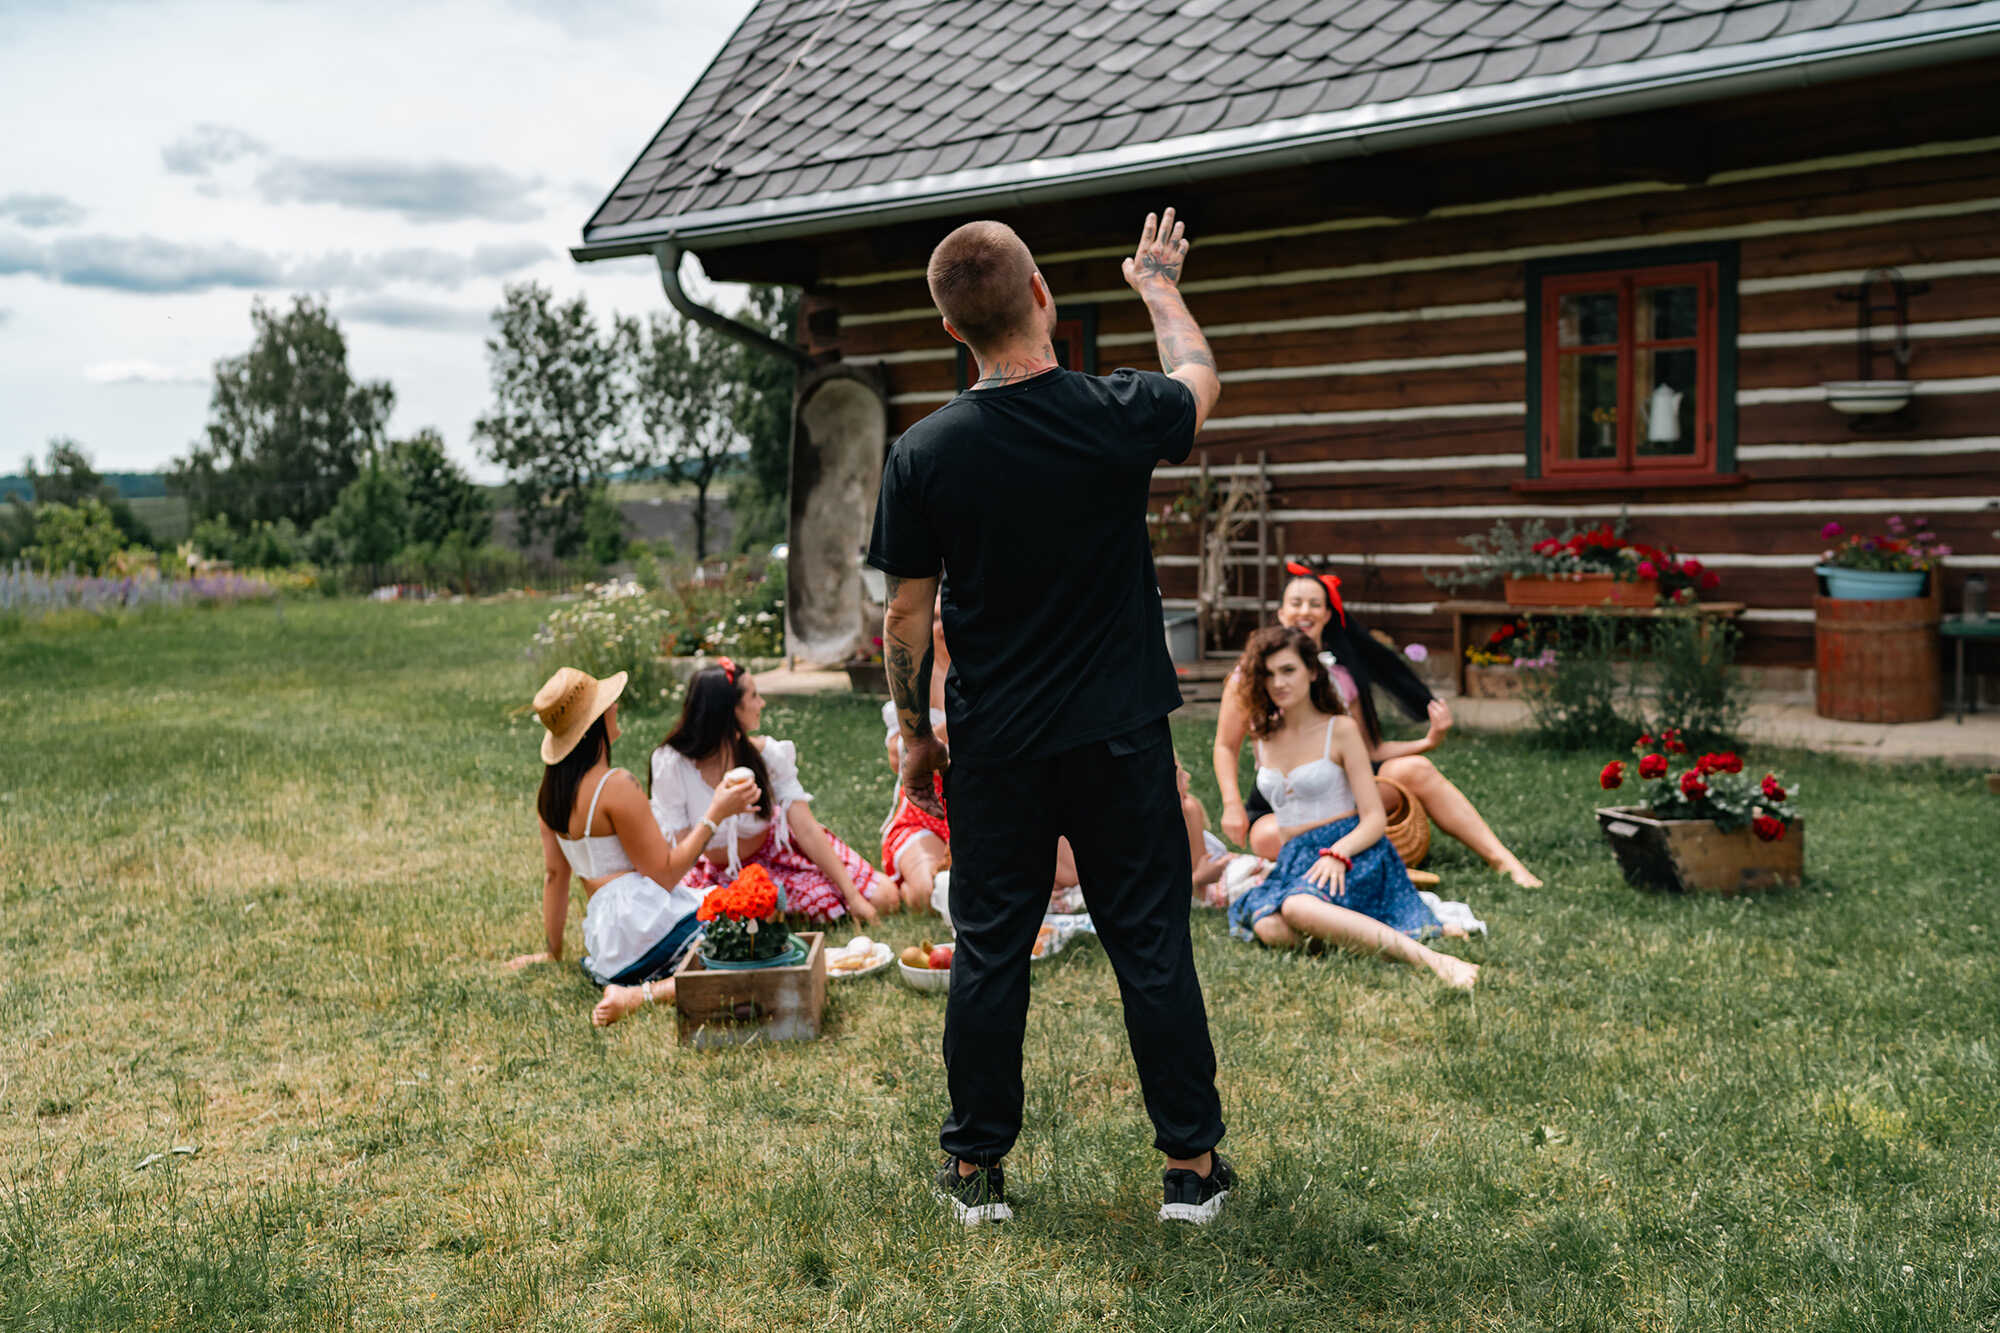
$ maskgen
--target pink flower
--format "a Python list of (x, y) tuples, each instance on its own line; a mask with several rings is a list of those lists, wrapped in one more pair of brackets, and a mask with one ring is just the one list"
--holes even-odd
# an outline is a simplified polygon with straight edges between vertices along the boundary
[(1821, 530), (1822, 540), (1833, 541), (1843, 534), (1844, 530), (1841, 524), (1836, 521), (1829, 521)]
[(1637, 573), (1641, 579), (1655, 579), (1658, 575), (1658, 570), (1651, 560), (1641, 560), (1637, 567)]
[(1427, 660), (1428, 651), (1424, 644), (1414, 642), (1405, 646), (1404, 654), (1411, 661), (1421, 663)]
[(1904, 527), (1904, 523), (1899, 515), (1891, 515), (1887, 520), (1887, 527), (1891, 533), (1900, 533)]
[(1940, 545), (1934, 548), (1933, 555), (1940, 558), (1948, 556), (1952, 553), (1952, 548), (1947, 545)]

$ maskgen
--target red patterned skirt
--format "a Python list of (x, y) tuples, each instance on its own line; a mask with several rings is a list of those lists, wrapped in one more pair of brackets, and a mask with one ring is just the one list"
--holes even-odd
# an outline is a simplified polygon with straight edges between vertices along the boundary
[[(779, 846), (774, 835), (755, 854), (742, 858), (743, 868), (760, 864), (783, 891), (787, 912), (802, 914), (815, 923), (826, 923), (847, 915), (848, 909), (837, 885), (794, 845)], [(876, 874), (868, 862), (829, 830), (825, 834), (856, 888), (867, 898)], [(733, 881), (727, 866), (718, 866), (704, 855), (681, 883), (703, 893)]]
[[(912, 804), (899, 784), (895, 805), (889, 818), (884, 824), (881, 860), (886, 875), (900, 883), (899, 856), (915, 836), (927, 833), (936, 837), (948, 847), (950, 842), (948, 819), (928, 814)], [(941, 805), (943, 801), (942, 780), (934, 777), (934, 786)]]

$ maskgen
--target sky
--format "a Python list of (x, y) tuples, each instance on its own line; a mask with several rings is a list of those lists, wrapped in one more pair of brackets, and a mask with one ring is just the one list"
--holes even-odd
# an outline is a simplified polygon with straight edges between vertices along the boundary
[[(77, 438), (101, 471), (161, 469), (202, 436), (215, 360), (248, 350), (253, 301), (285, 305), (299, 291), (325, 296), (343, 329), (357, 378), (388, 378), (397, 391), (392, 437), (432, 425), (476, 477), (498, 478), (471, 441), (472, 421), (490, 405), (483, 336), (506, 283), (536, 280), (564, 297), (581, 292), (599, 317), (666, 309), (650, 258), (577, 265), (566, 254), (585, 221), (751, 8), (751, 0), (172, 0), (0, 0), (0, 121), (11, 128), (0, 162), (0, 474), (13, 471), (57, 434)], [(729, 308), (739, 288), (689, 286)]]

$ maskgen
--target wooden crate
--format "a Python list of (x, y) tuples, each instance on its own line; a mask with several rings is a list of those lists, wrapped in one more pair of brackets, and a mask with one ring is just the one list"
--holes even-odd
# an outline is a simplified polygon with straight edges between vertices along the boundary
[(1764, 843), (1748, 827), (1724, 834), (1709, 820), (1659, 820), (1637, 807), (1598, 808), (1596, 816), (1615, 853), (1624, 877), (1632, 886), (1679, 892), (1713, 892), (1725, 895), (1799, 884), (1803, 868), (1803, 823), (1791, 825), (1781, 840)]
[(690, 951), (675, 974), (678, 1042), (701, 1047), (740, 1045), (755, 1041), (806, 1041), (818, 1038), (826, 992), (826, 972), (822, 932), (805, 932), (800, 936), (809, 944), (806, 962), (792, 966), (744, 970), (709, 969), (703, 965), (698, 949)]

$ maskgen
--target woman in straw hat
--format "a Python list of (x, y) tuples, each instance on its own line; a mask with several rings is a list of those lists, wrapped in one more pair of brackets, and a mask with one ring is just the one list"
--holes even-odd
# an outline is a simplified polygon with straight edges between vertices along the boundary
[(671, 973), (702, 933), (695, 916), (703, 894), (682, 883), (713, 831), (758, 800), (757, 783), (744, 777), (719, 785), (695, 829), (668, 844), (636, 779), (610, 765), (610, 746), (620, 735), (617, 704), (628, 677), (623, 671), (601, 681), (575, 668), (560, 668), (535, 695), (533, 708), (547, 731), (540, 746), (545, 769), (537, 803), (545, 869), (542, 907), (547, 950), (513, 959), (513, 967), (561, 959), (572, 875), (582, 878), (586, 895), (583, 970), (604, 992), (591, 1017), (597, 1026), (611, 1025), (643, 1004), (670, 1003), (675, 993)]

